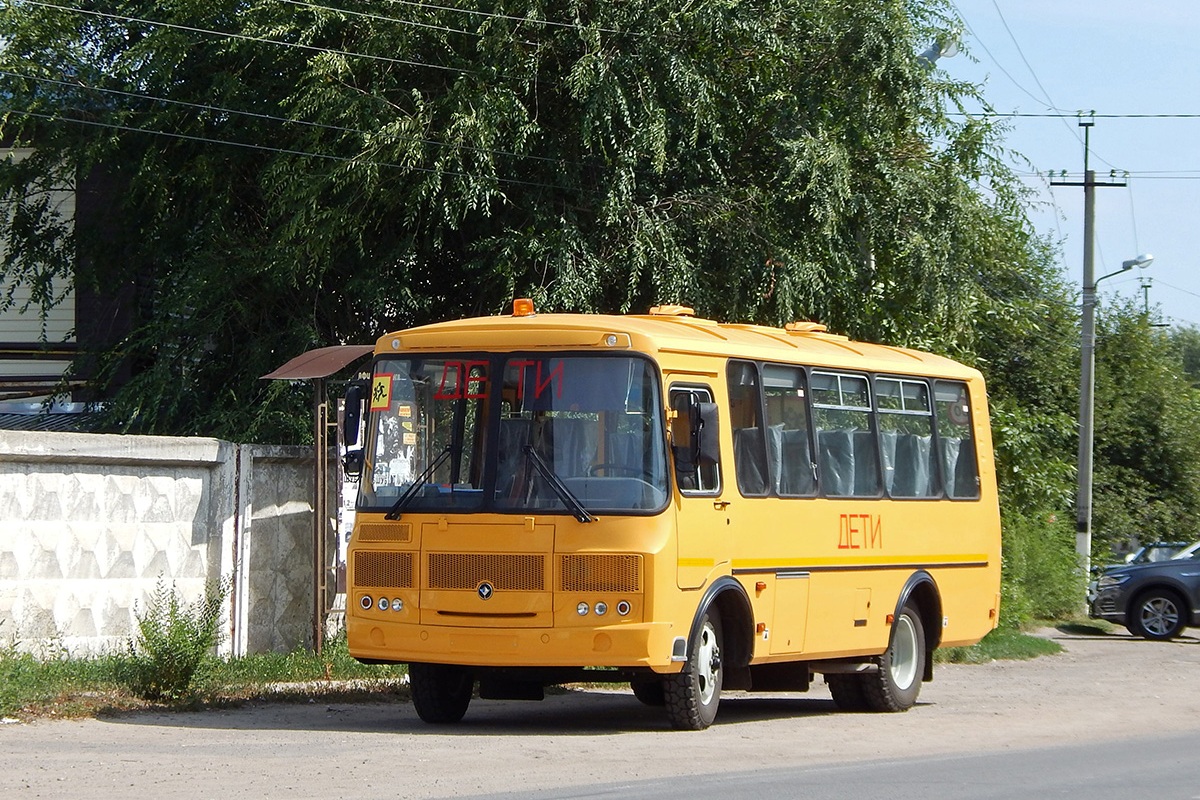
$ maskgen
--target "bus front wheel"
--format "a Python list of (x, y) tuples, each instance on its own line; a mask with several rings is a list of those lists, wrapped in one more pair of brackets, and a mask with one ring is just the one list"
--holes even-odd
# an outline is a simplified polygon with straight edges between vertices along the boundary
[(472, 698), (474, 680), (470, 670), (466, 667), (438, 664), (411, 663), (408, 670), (412, 700), (416, 711), (422, 721), (433, 724), (446, 724), (459, 722), (463, 718)]
[(888, 650), (877, 659), (878, 672), (862, 674), (864, 698), (870, 710), (881, 712), (895, 712), (906, 711), (915, 704), (919, 693), (927, 655), (924, 631), (918, 610), (913, 605), (905, 605), (894, 620)]
[(684, 730), (702, 730), (710, 726), (716, 716), (723, 681), (721, 620), (715, 606), (704, 613), (695, 641), (690, 644), (688, 661), (680, 673), (664, 676), (663, 683), (665, 704), (668, 716), (674, 728)]

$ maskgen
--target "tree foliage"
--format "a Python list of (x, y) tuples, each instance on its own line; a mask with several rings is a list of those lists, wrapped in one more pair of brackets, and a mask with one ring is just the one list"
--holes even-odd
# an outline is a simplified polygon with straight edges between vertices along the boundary
[(1131, 302), (1107, 308), (1097, 321), (1096, 400), (1094, 502), (1094, 552), (1103, 557), (1116, 546), (1130, 542), (1194, 539), (1200, 526), (1200, 452), (1195, 445), (1200, 439), (1200, 396), (1193, 388), (1181, 352), (1168, 335), (1152, 326), (1146, 315)]
[[(994, 123), (950, 114), (975, 88), (950, 81), (915, 55), (953, 20), (941, 0), (629, 0), (472, 0), (456, 6), (350, 0), (311, 3), (286, 0), (130, 0), (34, 5), (15, 0), (0, 11), (0, 90), (8, 98), (2, 137), (38, 146), (33, 159), (0, 172), (0, 191), (32, 218), (47, 220), (26, 198), (29, 176), (65, 167), (104, 194), (110, 213), (75, 231), (78, 282), (130, 292), (137, 314), (132, 333), (101, 357), (98, 386), (113, 382), (104, 424), (109, 428), (289, 441), (305, 435), (303, 390), (260, 383), (257, 377), (311, 346), (372, 340), (386, 330), (462, 315), (500, 312), (514, 295), (531, 295), (544, 309), (622, 312), (675, 301), (719, 319), (775, 323), (814, 318), (856, 337), (938, 349), (995, 368), (999, 397), (1056, 408), (1058, 399), (1028, 398), (1026, 385), (1054, 378), (1009, 362), (1004, 348), (1058, 334), (1047, 308), (1058, 301), (1048, 248), (1027, 227), (1021, 187), (1004, 164)], [(10, 231), (8, 247), (46, 275), (63, 277), (63, 263), (36, 255), (35, 224)]]

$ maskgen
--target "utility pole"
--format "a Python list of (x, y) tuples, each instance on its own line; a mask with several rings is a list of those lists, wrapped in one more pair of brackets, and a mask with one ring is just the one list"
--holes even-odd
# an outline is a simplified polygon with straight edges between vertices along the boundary
[(1127, 184), (1123, 181), (1097, 182), (1089, 163), (1090, 129), (1094, 124), (1094, 115), (1085, 120), (1081, 115), (1078, 125), (1084, 129), (1084, 178), (1083, 182), (1051, 181), (1051, 186), (1083, 186), (1084, 192), (1083, 286), (1081, 332), (1081, 369), (1079, 419), (1078, 480), (1076, 510), (1076, 551), (1086, 575), (1090, 573), (1094, 423), (1094, 371), (1096, 283), (1094, 265), (1095, 187), (1122, 187)]

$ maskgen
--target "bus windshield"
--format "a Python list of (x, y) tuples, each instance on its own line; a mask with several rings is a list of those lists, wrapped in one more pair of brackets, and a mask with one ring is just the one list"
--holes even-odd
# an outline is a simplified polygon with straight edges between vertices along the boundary
[(525, 354), (382, 359), (377, 362), (372, 383), (366, 463), (359, 494), (359, 509), (390, 510), (394, 516), (409, 511), (494, 511), (570, 513), (575, 501), (589, 512), (651, 512), (663, 509), (667, 496), (665, 430), (655, 367), (645, 358), (621, 356), (553, 356)]

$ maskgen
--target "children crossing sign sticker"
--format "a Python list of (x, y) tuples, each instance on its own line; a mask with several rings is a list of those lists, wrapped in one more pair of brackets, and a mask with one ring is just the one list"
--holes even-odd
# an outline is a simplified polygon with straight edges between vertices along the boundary
[(382, 374), (374, 377), (372, 385), (370, 407), (370, 411), (376, 411), (387, 410), (390, 406), (391, 402), (392, 374)]

